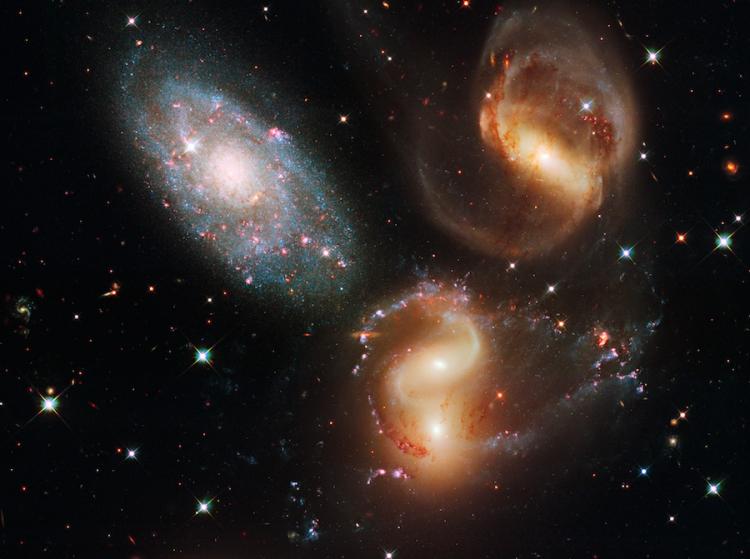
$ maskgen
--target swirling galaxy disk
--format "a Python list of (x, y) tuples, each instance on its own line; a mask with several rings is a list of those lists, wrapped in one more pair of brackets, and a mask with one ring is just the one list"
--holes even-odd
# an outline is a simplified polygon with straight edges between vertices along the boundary
[(511, 257), (538, 256), (565, 241), (602, 207), (605, 198), (617, 194), (633, 144), (635, 118), (631, 92), (615, 55), (604, 43), (592, 40), (580, 25), (553, 11), (528, 12), (519, 12), (497, 23), (485, 46), (477, 76), (474, 97), (480, 105), (471, 107), (466, 117), (478, 125), (478, 132), (465, 131), (460, 135), (439, 122), (430, 122), (423, 141), (420, 176), (436, 220), (479, 251)]
[[(372, 469), (368, 482), (392, 472), (396, 478), (415, 477), (432, 485), (497, 473), (497, 462), (505, 455), (524, 454), (552, 432), (581, 416), (599, 399), (618, 402), (643, 391), (638, 365), (644, 340), (652, 333), (657, 324), (643, 303), (623, 312), (599, 306), (598, 316), (583, 315), (570, 320), (544, 309), (554, 305), (542, 300), (510, 301), (492, 306), (461, 284), (447, 285), (427, 280), (385, 308), (373, 312), (357, 335), (365, 351), (353, 372), (366, 386), (372, 417), (371, 432), (379, 438), (376, 467)], [(622, 295), (630, 302), (644, 302), (636, 292)]]
[(268, 107), (269, 100), (276, 97), (255, 82), (244, 90), (256, 97), (257, 104), (244, 104), (225, 91), (226, 83), (238, 88), (221, 64), (210, 64), (201, 57), (197, 62), (181, 63), (156, 47), (138, 53), (128, 64), (123, 90), (127, 108), (126, 115), (135, 144), (152, 166), (149, 183), (162, 197), (163, 205), (191, 236), (210, 248), (238, 281), (265, 294), (273, 292), (302, 297), (333, 294), (344, 291), (350, 279), (352, 258), (352, 231), (344, 212), (339, 208), (329, 180), (316, 164), (312, 154), (295, 145), (291, 133), (282, 128), (280, 107)]

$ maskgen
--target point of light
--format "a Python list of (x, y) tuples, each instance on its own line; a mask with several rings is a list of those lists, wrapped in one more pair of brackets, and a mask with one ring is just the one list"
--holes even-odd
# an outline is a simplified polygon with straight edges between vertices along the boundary
[(631, 248), (621, 248), (620, 257), (620, 259), (625, 259), (632, 260), (632, 255), (633, 249)]
[(132, 27), (136, 26), (137, 21), (137, 16), (133, 17), (132, 16), (128, 16), (127, 19), (127, 26)]
[(639, 157), (639, 158), (641, 161), (645, 161), (647, 158), (647, 153), (645, 152), (640, 152)]
[(195, 153), (199, 144), (198, 140), (196, 139), (191, 139), (189, 140), (185, 140), (185, 153)]
[(43, 398), (42, 405), (42, 411), (50, 412), (54, 412), (58, 405), (56, 398)]
[(554, 285), (548, 285), (547, 290), (547, 292), (551, 294), (556, 292), (556, 286)]
[(130, 449), (128, 449), (127, 452), (127, 459), (135, 459), (137, 454), (136, 450)]
[(648, 468), (644, 467), (641, 467), (639, 470), (639, 474), (642, 476), (647, 476), (648, 474)]
[(719, 495), (720, 487), (720, 483), (708, 483), (707, 490), (707, 494), (712, 495)]
[(591, 101), (583, 101), (581, 104), (581, 111), (584, 112), (590, 112), (594, 103)]
[(716, 244), (717, 248), (722, 249), (729, 249), (731, 245), (731, 235), (718, 235), (717, 237)]
[(209, 512), (209, 503), (207, 502), (199, 502), (196, 514), (204, 514)]
[(395, 552), (391, 551), (387, 551), (384, 556), (385, 558), (386, 559), (394, 559), (395, 555)]
[(433, 362), (434, 368), (440, 370), (444, 370), (447, 368), (447, 364), (444, 360), (440, 359), (435, 359)]
[(210, 360), (210, 350), (204, 349), (197, 349), (196, 352), (196, 362), (203, 363), (208, 363)]
[(659, 63), (660, 55), (662, 49), (657, 50), (653, 50), (646, 49), (647, 54), (645, 63), (649, 63), (650, 64), (655, 65)]

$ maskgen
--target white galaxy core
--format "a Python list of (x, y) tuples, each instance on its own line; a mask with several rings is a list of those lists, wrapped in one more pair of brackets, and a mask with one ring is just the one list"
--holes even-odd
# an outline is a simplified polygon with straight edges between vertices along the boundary
[(262, 188), (252, 156), (246, 149), (228, 144), (220, 144), (212, 149), (210, 153), (206, 155), (205, 170), (205, 186), (213, 191), (228, 202), (239, 203), (251, 203), (257, 199)]

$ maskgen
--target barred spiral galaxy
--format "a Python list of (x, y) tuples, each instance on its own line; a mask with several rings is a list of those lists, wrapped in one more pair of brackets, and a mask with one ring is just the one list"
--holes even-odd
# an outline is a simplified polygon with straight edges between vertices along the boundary
[(180, 223), (184, 231), (239, 284), (261, 295), (283, 295), (298, 300), (334, 296), (347, 291), (352, 276), (354, 232), (331, 178), (319, 166), (315, 153), (304, 147), (284, 126), (296, 122), (291, 107), (279, 99), (271, 86), (233, 73), (231, 64), (197, 54), (193, 57), (158, 43), (148, 48), (144, 44), (127, 64), (122, 89), (126, 130), (149, 169), (148, 182), (170, 217)]

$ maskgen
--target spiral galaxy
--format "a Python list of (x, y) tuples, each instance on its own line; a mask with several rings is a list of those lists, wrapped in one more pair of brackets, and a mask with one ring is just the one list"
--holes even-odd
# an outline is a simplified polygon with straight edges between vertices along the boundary
[(431, 212), (437, 223), (480, 252), (512, 258), (538, 257), (566, 241), (601, 209), (605, 198), (617, 198), (633, 144), (636, 119), (629, 85), (625, 79), (615, 52), (591, 38), (581, 26), (555, 11), (518, 12), (498, 22), (487, 40), (475, 79), (474, 98), (481, 100), (477, 106), (470, 102), (466, 113), (462, 111), (463, 128), (452, 122), (429, 121), (422, 138), (420, 177)]
[(353, 258), (353, 231), (330, 178), (320, 168), (313, 153), (297, 144), (291, 132), (283, 128), (284, 114), (292, 109), (280, 104), (270, 86), (254, 80), (244, 92), (250, 103), (240, 101), (227, 91), (246, 86), (243, 79), (237, 79), (225, 64), (202, 56), (191, 59), (173, 49), (157, 46), (138, 51), (128, 63), (122, 86), (127, 128), (136, 148), (150, 168), (148, 184), (160, 195), (162, 205), (192, 238), (200, 242), (241, 285), (265, 295), (281, 294), (296, 299), (335, 295), (345, 291), (350, 283)]

